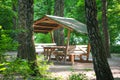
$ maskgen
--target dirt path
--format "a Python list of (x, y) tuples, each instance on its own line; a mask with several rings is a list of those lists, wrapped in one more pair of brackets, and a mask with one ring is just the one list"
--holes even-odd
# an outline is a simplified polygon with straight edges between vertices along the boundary
[[(93, 68), (93, 64), (91, 63), (83, 63), (77, 62), (73, 65), (69, 64), (69, 63), (65, 65), (61, 64), (62, 63), (58, 63), (56, 64), (55, 62), (55, 65), (50, 66), (50, 70), (49, 70), (52, 74), (52, 75), (56, 77), (60, 77), (61, 79), (62, 80), (67, 80), (70, 74), (75, 73), (82, 73), (86, 75), (91, 80), (95, 80), (95, 74)], [(114, 80), (120, 80), (120, 58), (115, 56), (111, 56), (113, 57), (110, 59), (108, 59), (109, 64), (113, 74), (114, 78), (117, 78)]]

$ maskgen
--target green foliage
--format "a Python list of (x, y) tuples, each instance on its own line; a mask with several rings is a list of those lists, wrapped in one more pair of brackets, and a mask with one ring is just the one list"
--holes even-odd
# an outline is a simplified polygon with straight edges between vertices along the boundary
[(28, 78), (30, 75), (31, 74), (33, 73), (31, 69), (30, 71), (30, 68), (28, 66), (28, 62), (27, 61), (22, 59), (23, 60), (19, 59), (12, 59), (11, 61), (5, 62), (0, 65), (2, 65), (1, 68), (2, 68), (1, 72), (4, 76), (3, 79), (7, 80), (7, 79), (11, 80), (15, 80), (16, 77), (18, 76), (18, 77), (22, 76), (22, 78)]
[(71, 0), (69, 1), (65, 0), (65, 2), (64, 13), (66, 17), (70, 17), (74, 18), (79, 21), (85, 23), (85, 15), (84, 4), (84, 0)]
[(87, 75), (81, 74), (73, 74), (69, 76), (69, 80), (88, 80), (86, 76)]
[(44, 56), (43, 55), (39, 55), (38, 57), (37, 55), (37, 63), (39, 67), (40, 73), (43, 75), (48, 74), (47, 70), (48, 70), (50, 65), (52, 64), (50, 62), (48, 65), (48, 61), (44, 60)]
[(110, 47), (112, 48), (110, 49), (111, 51), (109, 52), (114, 53), (120, 53), (120, 45), (115, 45)]
[(12, 0), (0, 0), (0, 4), (1, 4), (11, 7), (12, 5)]
[[(75, 31), (71, 32), (71, 34), (70, 34), (70, 45), (77, 45), (77, 44), (87, 44), (88, 43), (88, 35), (85, 34), (82, 34)], [(64, 30), (65, 38), (67, 38), (67, 33), (68, 33), (68, 30), (66, 29)], [(66, 40), (65, 41), (66, 41)], [(66, 43), (66, 42), (65, 42)]]
[(4, 26), (3, 27), (3, 29), (12, 29), (13, 23), (13, 21), (12, 20), (14, 15), (15, 15), (13, 11), (12, 11), (10, 7), (0, 4), (0, 25)]
[(38, 33), (36, 34), (35, 35), (35, 39), (34, 39), (36, 43), (48, 43), (52, 42), (51, 39), (51, 38), (50, 34), (44, 34)]
[(5, 51), (12, 50), (16, 50), (18, 45), (19, 44), (15, 41), (8, 35), (9, 31), (10, 30), (6, 30), (0, 29), (0, 34), (1, 32), (0, 39), (0, 44), (1, 48), (0, 46), (0, 51)]
[(120, 24), (119, 26), (120, 17), (120, 1), (118, 0), (113, 0), (109, 1), (108, 5), (109, 3), (108, 8), (108, 19), (109, 21), (108, 22), (110, 35), (110, 39), (111, 45), (117, 44), (116, 43), (116, 38), (119, 36), (120, 32), (119, 34), (120, 30)]
[(4, 56), (5, 56), (4, 52), (14, 50), (16, 50), (18, 46), (18, 43), (11, 38), (11, 37), (7, 34), (11, 32), (8, 30), (4, 30), (3, 31), (2, 26), (0, 26), (0, 63), (1, 63), (5, 61)]
[(34, 0), (35, 4), (34, 2), (34, 20), (38, 19), (42, 17), (44, 17), (42, 16), (48, 14), (49, 15), (53, 13), (53, 8), (54, 0)]
[(75, 31), (74, 33), (71, 33), (70, 42), (70, 44), (74, 45), (73, 44), (75, 45), (80, 44), (87, 44), (88, 42), (88, 36), (83, 34), (77, 33), (77, 35)]
[[(3, 78), (2, 76), (3, 80), (13, 80), (20, 79), (24, 80), (22, 79), (27, 80), (58, 80), (55, 78), (47, 76), (49, 75), (47, 71), (49, 69), (49, 65), (51, 65), (46, 62), (48, 61), (43, 61), (43, 56), (38, 56), (37, 59), (37, 61), (40, 73), (42, 73), (43, 77), (42, 77), (38, 75), (33, 77), (33, 76), (30, 75), (33, 74), (33, 70), (30, 69), (29, 65), (27, 60), (21, 59), (17, 59), (13, 58), (8, 61), (5, 62), (0, 64), (0, 71), (3, 76)], [(45, 76), (47, 77), (44, 77)]]

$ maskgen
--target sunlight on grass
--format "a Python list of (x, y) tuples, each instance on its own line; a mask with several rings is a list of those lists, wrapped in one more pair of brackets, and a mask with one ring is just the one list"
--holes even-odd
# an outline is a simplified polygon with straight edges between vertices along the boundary
[(88, 68), (86, 68), (82, 70), (86, 71), (92, 71), (94, 69)]
[(81, 74), (76, 74), (74, 73), (69, 76), (69, 80), (88, 80), (87, 76), (84, 74), (79, 73)]

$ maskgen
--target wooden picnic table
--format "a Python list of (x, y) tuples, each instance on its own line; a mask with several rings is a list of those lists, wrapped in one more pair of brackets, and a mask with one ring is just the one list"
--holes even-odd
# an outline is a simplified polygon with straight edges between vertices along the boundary
[(66, 46), (52, 46), (54, 45), (50, 46), (51, 45), (47, 46), (42, 46), (44, 49), (44, 56), (46, 56), (46, 57), (50, 62), (51, 58), (51, 54), (54, 53), (52, 52), (59, 49), (63, 49), (66, 50)]
[[(50, 62), (51, 58), (51, 54), (57, 52), (57, 54), (55, 55), (62, 56), (64, 57), (64, 61), (66, 61), (66, 57), (69, 56), (69, 60), (70, 60), (72, 64), (74, 64), (75, 56), (78, 56), (79, 57), (81, 61), (83, 61), (82, 56), (86, 56), (86, 60), (84, 60), (88, 62), (89, 55), (90, 51), (90, 44), (87, 45), (81, 45), (74, 47), (75, 46), (70, 46), (69, 45), (68, 50), (66, 53), (67, 47), (65, 46), (56, 46), (50, 45), (52, 46), (48, 45), (50, 46), (43, 46), (44, 50), (44, 55)], [(61, 49), (62, 49), (62, 51), (58, 50)]]

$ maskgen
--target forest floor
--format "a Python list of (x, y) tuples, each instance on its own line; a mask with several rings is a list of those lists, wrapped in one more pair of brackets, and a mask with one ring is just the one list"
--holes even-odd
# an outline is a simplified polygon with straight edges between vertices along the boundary
[[(87, 76), (89, 80), (96, 80), (95, 73), (93, 69), (93, 63), (85, 63), (81, 62), (83, 63), (79, 62), (75, 62), (75, 63), (76, 64), (72, 65), (68, 63), (69, 64), (63, 64), (59, 62), (59, 63), (54, 62), (54, 65), (51, 65), (49, 71), (51, 72), (52, 76), (59, 77), (62, 79), (60, 80), (68, 80), (68, 77), (72, 74), (77, 74), (81, 73), (86, 75)], [(120, 54), (112, 54), (112, 58), (108, 59), (109, 64), (114, 78), (116, 80), (120, 80)]]
[[(51, 65), (48, 71), (49, 72), (50, 72), (52, 77), (59, 77), (60, 80), (68, 80), (68, 77), (72, 74), (81, 74), (79, 73), (85, 74), (88, 78), (90, 80), (96, 80), (95, 73), (93, 68), (93, 64), (92, 62), (88, 63), (79, 62), (75, 62), (74, 65), (70, 65), (72, 64), (69, 62), (65, 64), (64, 64), (60, 62), (56, 62), (54, 59), (53, 61), (53, 65)], [(120, 54), (112, 54), (112, 58), (109, 58), (108, 61), (114, 78), (114, 80), (120, 80)], [(8, 52), (7, 54), (13, 55), (16, 56), (16, 52)]]

